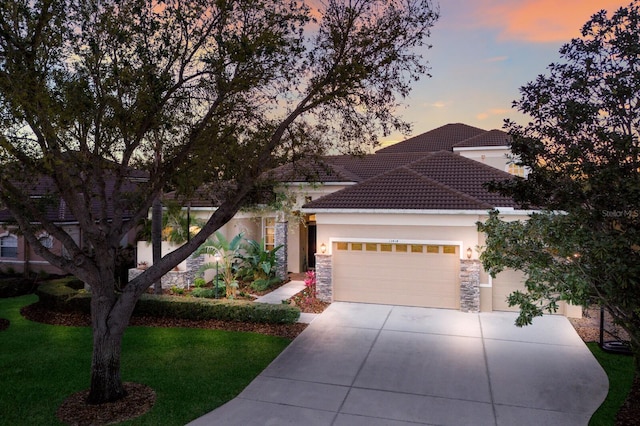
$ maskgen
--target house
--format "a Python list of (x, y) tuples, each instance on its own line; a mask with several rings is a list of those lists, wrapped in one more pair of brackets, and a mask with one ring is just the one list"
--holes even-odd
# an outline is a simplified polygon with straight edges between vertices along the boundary
[[(28, 242), (20, 232), (18, 226), (8, 209), (0, 209), (0, 273), (26, 273), (24, 272), (55, 274), (65, 275), (66, 272), (52, 265), (48, 261), (37, 255)], [(80, 248), (89, 249), (89, 244), (85, 240), (78, 221), (73, 215), (63, 199), (57, 196), (55, 186), (51, 178), (47, 176), (42, 176), (35, 179), (26, 191), (32, 199), (40, 199), (42, 204), (44, 217), (49, 221), (62, 228), (74, 241)], [(43, 230), (37, 235), (40, 242), (54, 254), (66, 256), (66, 251), (60, 242)], [(124, 188), (133, 189), (138, 182), (146, 180), (146, 173), (132, 170)], [(122, 238), (121, 245), (124, 247), (135, 244), (135, 228)], [(96, 203), (92, 203), (92, 213), (96, 220), (102, 216), (102, 211)], [(107, 179), (106, 184), (107, 191), (106, 196), (111, 201), (111, 180)], [(106, 210), (108, 215), (113, 214), (113, 206), (110, 201)], [(26, 183), (15, 182), (19, 185), (26, 185)], [(125, 213), (125, 221), (128, 215)], [(106, 219), (110, 220), (111, 216)]]
[[(475, 311), (515, 310), (507, 305), (506, 296), (523, 285), (523, 275), (515, 271), (504, 271), (494, 279), (481, 267), (477, 249), (483, 245), (484, 235), (477, 231), (476, 222), (485, 220), (490, 209), (498, 209), (505, 218), (525, 220), (530, 212), (519, 209), (513, 200), (488, 191), (484, 186), (486, 182), (526, 176), (526, 170), (513, 164), (509, 156), (509, 135), (499, 130), (488, 131), (463, 124), (449, 124), (364, 156), (327, 156), (318, 161), (290, 164), (275, 170), (270, 176), (281, 183), (276, 190), (291, 200), (291, 207), (285, 211), (241, 212), (221, 230), (228, 238), (242, 231), (250, 238), (264, 238), (267, 246), (283, 244), (281, 265), (284, 271), (299, 272), (315, 267), (320, 297), (327, 300), (407, 305)], [(573, 316), (581, 316), (579, 307), (561, 306), (560, 313)], [(200, 208), (208, 216), (213, 206), (205, 203), (191, 208), (197, 215)]]

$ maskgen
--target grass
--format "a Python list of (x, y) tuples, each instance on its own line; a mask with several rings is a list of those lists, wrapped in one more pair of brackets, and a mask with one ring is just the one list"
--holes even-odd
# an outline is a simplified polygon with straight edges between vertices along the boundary
[[(156, 404), (150, 412), (125, 424), (130, 425), (182, 425), (210, 411), (236, 396), (291, 342), (287, 339), (257, 334), (210, 330), (172, 328), (128, 327), (124, 337), (121, 369), (123, 381), (143, 383), (153, 388), (157, 395)], [(31, 322), (21, 316), (18, 309), (36, 301), (38, 297), (31, 295), (0, 300), (0, 317), (11, 320), (10, 328), (0, 334), (0, 425), (24, 424), (26, 418), (30, 425), (50, 425), (61, 424), (54, 415), (66, 397), (89, 387), (91, 351), (91, 329), (87, 327), (72, 327), (54, 326)]]
[(634, 375), (634, 370), (633, 357), (608, 353), (601, 350), (597, 343), (593, 342), (587, 345), (608, 376), (609, 382), (609, 391), (605, 400), (592, 417), (589, 423), (590, 426), (601, 426), (614, 425), (618, 411), (624, 402), (631, 388)]

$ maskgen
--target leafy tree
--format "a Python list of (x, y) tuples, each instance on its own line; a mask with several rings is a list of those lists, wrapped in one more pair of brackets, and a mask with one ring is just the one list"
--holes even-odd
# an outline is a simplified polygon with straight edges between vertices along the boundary
[(555, 310), (557, 300), (567, 300), (575, 304), (599, 303), (611, 313), (616, 322), (629, 333), (638, 371), (640, 363), (640, 188), (640, 2), (634, 1), (609, 16), (606, 11), (598, 12), (584, 25), (581, 36), (560, 48), (562, 61), (549, 65), (548, 72), (521, 88), (522, 97), (513, 104), (532, 119), (525, 127), (509, 121), (506, 126), (513, 139), (511, 149), (520, 164), (530, 168), (528, 178), (494, 186), (529, 207), (544, 206), (542, 213), (532, 215), (527, 222), (504, 222), (496, 211), (478, 228), (488, 234), (486, 248), (481, 256), (484, 266), (495, 274), (504, 268), (514, 268), (527, 272), (526, 291), (513, 293), (509, 299), (510, 305), (519, 305), (521, 310), (517, 324), (526, 324), (546, 310)]
[[(125, 395), (120, 375), (121, 339), (138, 298), (154, 282), (188, 256), (239, 210), (266, 170), (310, 153), (321, 153), (331, 148), (354, 152), (375, 141), (379, 133), (408, 127), (395, 113), (399, 100), (409, 93), (411, 82), (428, 71), (416, 47), (423, 44), (438, 14), (429, 0), (327, 0), (315, 10), (296, 0), (233, 0), (207, 1), (112, 0), (92, 1), (13, 0), (1, 2), (0, 18), (0, 203), (12, 213), (30, 246), (47, 261), (88, 283), (92, 290), (93, 350), (89, 402), (96, 403), (118, 400)], [(213, 185), (220, 206), (192, 240), (166, 256), (118, 291), (112, 274), (120, 241), (146, 215), (152, 203), (168, 184), (187, 194), (206, 179)], [(79, 223), (86, 246), (79, 245), (47, 213), (61, 199)], [(36, 237), (41, 228), (64, 245), (66, 256), (59, 256), (45, 248)], [(47, 193), (29, 196), (45, 186)], [(144, 170), (146, 179), (134, 172)]]

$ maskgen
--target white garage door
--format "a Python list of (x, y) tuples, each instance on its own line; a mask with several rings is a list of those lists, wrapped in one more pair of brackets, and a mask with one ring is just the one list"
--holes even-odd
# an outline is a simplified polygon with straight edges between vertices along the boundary
[(508, 295), (517, 290), (523, 291), (525, 288), (524, 283), (525, 277), (523, 272), (515, 270), (505, 270), (498, 274), (495, 279), (492, 280), (493, 301), (493, 310), (502, 311), (519, 311), (519, 306), (509, 307), (507, 300)]
[[(493, 301), (493, 310), (502, 311), (519, 311), (519, 307), (518, 305), (511, 307), (508, 304), (507, 299), (508, 295), (517, 290), (526, 291), (524, 283), (525, 279), (525, 274), (520, 271), (507, 269), (497, 275), (495, 279), (492, 280)], [(562, 315), (565, 313), (565, 303), (561, 301), (558, 305), (558, 310), (554, 313)]]
[(459, 246), (453, 245), (403, 244), (346, 242), (341, 242), (333, 244), (333, 300), (372, 303), (389, 304), (458, 309), (459, 305)]

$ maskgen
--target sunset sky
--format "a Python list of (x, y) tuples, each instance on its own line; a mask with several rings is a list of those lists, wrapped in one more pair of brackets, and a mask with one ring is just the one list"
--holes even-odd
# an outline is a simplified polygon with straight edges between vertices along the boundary
[[(461, 122), (488, 130), (501, 127), (505, 117), (524, 123), (524, 117), (511, 108), (512, 101), (519, 97), (519, 88), (546, 70), (547, 65), (559, 59), (558, 49), (578, 35), (582, 25), (597, 11), (604, 9), (610, 12), (629, 4), (630, 0), (440, 0), (440, 17), (433, 28), (430, 42), (434, 46), (424, 54), (430, 63), (432, 78), (425, 78), (415, 84), (412, 94), (402, 115), (413, 124), (413, 136), (448, 123)], [(403, 139), (402, 134), (380, 139), (385, 145)]]

